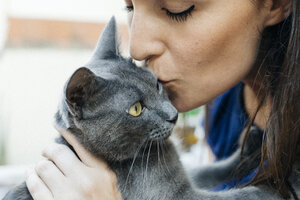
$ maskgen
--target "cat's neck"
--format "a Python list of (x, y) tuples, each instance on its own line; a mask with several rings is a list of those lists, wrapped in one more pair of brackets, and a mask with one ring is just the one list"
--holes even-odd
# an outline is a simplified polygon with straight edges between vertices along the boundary
[(173, 162), (172, 161), (177, 163), (179, 158), (176, 150), (172, 143), (168, 140), (161, 142), (159, 142), (155, 141), (146, 143), (136, 150), (134, 157), (132, 158), (121, 161), (116, 161), (106, 160), (110, 166), (117, 166), (122, 165), (122, 167), (127, 166), (136, 165), (137, 163), (146, 165), (148, 163), (147, 162), (155, 166), (160, 167), (160, 165), (165, 165), (167, 161), (167, 163)]
[[(179, 195), (185, 195), (185, 193), (193, 193), (194, 191), (179, 161), (178, 155), (174, 147), (170, 141), (166, 141), (164, 145), (160, 145), (153, 141), (152, 145), (147, 145), (146, 148), (141, 149), (135, 158), (121, 162), (110, 163), (111, 168), (116, 174), (118, 178), (119, 188), (124, 199), (138, 199), (142, 200), (151, 199), (174, 199), (174, 192), (170, 191), (170, 189), (176, 191), (180, 190), (185, 192)], [(153, 191), (146, 193), (143, 191)]]

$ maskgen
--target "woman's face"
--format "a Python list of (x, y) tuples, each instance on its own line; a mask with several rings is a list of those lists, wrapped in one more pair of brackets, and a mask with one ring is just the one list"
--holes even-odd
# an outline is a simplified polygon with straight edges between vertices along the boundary
[(149, 68), (157, 75), (159, 80), (163, 82), (164, 87), (168, 92), (171, 101), (180, 112), (184, 112), (190, 110), (206, 103), (246, 78), (255, 60), (261, 32), (264, 26), (265, 13), (263, 8), (258, 9), (254, 2), (250, 0), (125, 0), (127, 7), (129, 11), (130, 53), (133, 58), (137, 60), (146, 60)]

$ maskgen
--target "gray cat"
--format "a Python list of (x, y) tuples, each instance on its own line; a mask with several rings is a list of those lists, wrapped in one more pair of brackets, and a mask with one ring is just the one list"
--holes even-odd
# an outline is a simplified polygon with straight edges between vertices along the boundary
[[(124, 200), (183, 200), (224, 199), (232, 200), (249, 199), (271, 199), (281, 199), (278, 195), (264, 186), (252, 186), (221, 192), (210, 192), (204, 189), (213, 187), (233, 178), (233, 173), (241, 159), (240, 149), (229, 159), (200, 169), (193, 172), (194, 183), (183, 169), (174, 146), (168, 139), (176, 122), (178, 114), (176, 110), (169, 101), (166, 93), (153, 73), (144, 68), (136, 67), (132, 61), (121, 57), (118, 52), (115, 20), (113, 18), (106, 27), (98, 43), (97, 47), (91, 60), (86, 66), (79, 69), (72, 75), (65, 86), (64, 93), (56, 118), (57, 124), (63, 128), (71, 130), (86, 149), (100, 158), (105, 159), (118, 178), (118, 185)], [(27, 200), (32, 199), (24, 183), (8, 193), (3, 200)], [(256, 135), (258, 131), (252, 130), (249, 136), (254, 138), (255, 142), (246, 144), (245, 157), (248, 153), (259, 149), (259, 145), (253, 149), (253, 144), (260, 144), (261, 137)], [(256, 161), (244, 164), (244, 172), (234, 174), (242, 177), (258, 165), (258, 158)], [(59, 138), (57, 142), (67, 144), (63, 138)], [(294, 186), (300, 185), (296, 181)]]

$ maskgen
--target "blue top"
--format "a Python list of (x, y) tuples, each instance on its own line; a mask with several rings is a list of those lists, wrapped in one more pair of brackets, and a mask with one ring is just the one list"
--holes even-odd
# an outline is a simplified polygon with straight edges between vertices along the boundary
[[(209, 117), (208, 132), (207, 141), (213, 152), (216, 158), (216, 161), (225, 159), (238, 149), (238, 142), (240, 135), (244, 129), (248, 125), (249, 118), (244, 108), (243, 101), (243, 90), (244, 84), (240, 83), (233, 88), (227, 91), (212, 101), (212, 103), (209, 107)], [(229, 189), (236, 186), (247, 183), (253, 178), (256, 173), (256, 169), (240, 181), (233, 181), (229, 182), (212, 189), (214, 191), (218, 191), (222, 190)]]
[(224, 93), (212, 101), (211, 105), (209, 107), (209, 117), (208, 132), (207, 141), (213, 152), (217, 160), (225, 159), (231, 155), (237, 149), (239, 137), (243, 130), (247, 126), (248, 120), (248, 115), (244, 109), (242, 92), (244, 85), (243, 83), (239, 83), (238, 85)]

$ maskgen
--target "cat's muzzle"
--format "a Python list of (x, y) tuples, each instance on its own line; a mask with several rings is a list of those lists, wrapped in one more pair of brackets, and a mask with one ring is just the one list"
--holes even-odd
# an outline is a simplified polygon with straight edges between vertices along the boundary
[(173, 129), (173, 127), (164, 127), (162, 128), (158, 128), (151, 130), (150, 135), (150, 139), (154, 141), (164, 140), (168, 138), (171, 134)]

